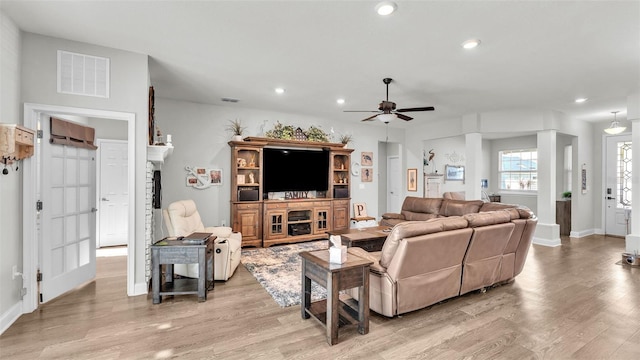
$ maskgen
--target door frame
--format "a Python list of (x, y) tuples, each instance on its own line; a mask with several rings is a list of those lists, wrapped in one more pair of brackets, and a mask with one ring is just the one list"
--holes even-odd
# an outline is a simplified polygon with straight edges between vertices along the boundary
[[(38, 298), (38, 285), (36, 277), (40, 249), (38, 243), (37, 216), (35, 205), (38, 199), (36, 195), (38, 186), (37, 169), (39, 165), (40, 154), (36, 153), (32, 160), (23, 164), (23, 272), (27, 291), (22, 301), (22, 313), (30, 313), (37, 309), (39, 303)], [(135, 169), (135, 114), (123, 112), (31, 103), (24, 103), (24, 126), (29, 128), (36, 129), (38, 119), (42, 113), (81, 116), (119, 120), (128, 121), (128, 165), (130, 169)], [(135, 293), (135, 280), (134, 276), (135, 264), (135, 182), (135, 176), (134, 171), (129, 171), (128, 177), (129, 197), (129, 204), (128, 219), (129, 223), (128, 236), (127, 283), (127, 293), (130, 295)]]

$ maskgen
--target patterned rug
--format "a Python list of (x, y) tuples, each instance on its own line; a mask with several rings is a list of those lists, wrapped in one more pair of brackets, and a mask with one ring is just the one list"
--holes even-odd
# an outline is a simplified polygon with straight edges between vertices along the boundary
[[(303, 243), (282, 245), (256, 249), (251, 248), (242, 250), (241, 262), (245, 267), (258, 281), (281, 307), (286, 307), (300, 304), (301, 282), (301, 259), (298, 252), (328, 249), (328, 240), (320, 240)], [(326, 298), (326, 290), (312, 281), (312, 301)]]

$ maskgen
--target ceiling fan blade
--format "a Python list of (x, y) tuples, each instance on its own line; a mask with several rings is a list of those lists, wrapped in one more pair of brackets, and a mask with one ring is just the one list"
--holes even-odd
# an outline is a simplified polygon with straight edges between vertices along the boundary
[(413, 118), (403, 114), (396, 113), (395, 115), (399, 118), (406, 121), (412, 120)]
[(409, 108), (400, 109), (394, 110), (397, 112), (408, 112), (427, 111), (431, 111), (435, 110), (435, 108), (431, 106), (432, 107), (427, 107)]
[(370, 121), (375, 119), (379, 114), (377, 114), (372, 116), (371, 116), (362, 120), (363, 121)]

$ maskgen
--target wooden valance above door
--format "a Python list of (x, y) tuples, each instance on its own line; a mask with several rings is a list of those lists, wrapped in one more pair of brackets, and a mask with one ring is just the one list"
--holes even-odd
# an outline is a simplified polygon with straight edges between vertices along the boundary
[(82, 125), (57, 118), (51, 117), (50, 120), (51, 137), (50, 142), (54, 144), (64, 145), (95, 150), (98, 147), (94, 145), (95, 135), (95, 129), (93, 128)]

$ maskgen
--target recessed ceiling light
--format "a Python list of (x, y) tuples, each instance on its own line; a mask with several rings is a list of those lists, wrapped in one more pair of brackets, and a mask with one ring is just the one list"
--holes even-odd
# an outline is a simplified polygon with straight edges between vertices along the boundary
[(375, 9), (378, 14), (382, 16), (386, 16), (391, 14), (392, 13), (397, 9), (397, 5), (394, 2), (390, 1), (382, 1), (376, 5)]
[(582, 103), (587, 101), (587, 98), (576, 98), (575, 101), (577, 103)]
[(345, 103), (345, 99), (340, 98), (335, 101), (339, 104), (343, 104)]
[(471, 39), (466, 41), (461, 44), (463, 48), (468, 49), (472, 49), (476, 47), (480, 44), (481, 41), (478, 39)]
[(278, 94), (283, 94), (285, 91), (285, 89), (283, 88), (275, 88), (275, 92)]

